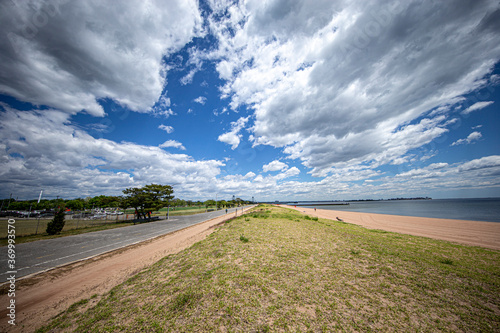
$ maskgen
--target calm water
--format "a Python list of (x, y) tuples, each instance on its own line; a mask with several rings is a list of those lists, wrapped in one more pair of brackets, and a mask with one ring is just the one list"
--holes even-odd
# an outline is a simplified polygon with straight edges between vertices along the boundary
[(425, 217), (470, 220), (481, 221), (500, 222), (500, 198), (482, 198), (480, 199), (449, 199), (415, 200), (381, 201), (352, 202), (348, 205), (314, 206), (315, 202), (311, 202), (311, 205), (303, 207), (322, 209), (339, 210), (396, 215)]

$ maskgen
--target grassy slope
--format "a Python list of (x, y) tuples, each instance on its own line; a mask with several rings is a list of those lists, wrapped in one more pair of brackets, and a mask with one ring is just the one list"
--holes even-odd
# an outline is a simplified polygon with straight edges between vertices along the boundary
[(263, 211), (238, 218), (226, 224), (205, 240), (178, 254), (169, 256), (114, 289), (106, 295), (79, 302), (40, 331), (78, 331), (101, 332), (109, 331), (146, 332), (235, 331), (292, 331), (500, 331), (500, 252), (481, 248), (464, 246), (425, 238), (372, 230), (339, 222), (306, 218), (299, 213), (281, 208), (267, 208)]

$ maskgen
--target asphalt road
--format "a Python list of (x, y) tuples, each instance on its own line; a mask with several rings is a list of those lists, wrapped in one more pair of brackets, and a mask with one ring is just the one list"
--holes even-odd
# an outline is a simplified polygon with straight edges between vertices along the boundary
[[(8, 250), (6, 246), (0, 248), (0, 283), (5, 282), (8, 276), (12, 275), (14, 270), (17, 279), (24, 276), (44, 271), (55, 267), (98, 255), (109, 251), (114, 250), (152, 238), (185, 228), (225, 214), (225, 210), (217, 211), (193, 215), (172, 217), (168, 220), (163, 220), (126, 227), (94, 232), (77, 235), (37, 241), (15, 245), (15, 269), (8, 267)], [(228, 214), (235, 214), (235, 209), (228, 209)], [(237, 208), (239, 213), (242, 208)]]

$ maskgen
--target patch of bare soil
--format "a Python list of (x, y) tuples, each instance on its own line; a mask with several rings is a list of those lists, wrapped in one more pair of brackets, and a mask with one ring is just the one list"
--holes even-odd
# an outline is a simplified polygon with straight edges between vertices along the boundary
[[(6, 307), (10, 299), (4, 289), (0, 298), (0, 332), (32, 332), (41, 326), (76, 302), (96, 295), (103, 295), (117, 285), (122, 283), (131, 277), (169, 254), (177, 253), (202, 240), (215, 230), (216, 226), (235, 216), (234, 214), (227, 214), (169, 234), (163, 235), (153, 239), (88, 259), (63, 266), (16, 281), (16, 326), (8, 324), (7, 311)], [(2, 289), (9, 287), (5, 285)]]

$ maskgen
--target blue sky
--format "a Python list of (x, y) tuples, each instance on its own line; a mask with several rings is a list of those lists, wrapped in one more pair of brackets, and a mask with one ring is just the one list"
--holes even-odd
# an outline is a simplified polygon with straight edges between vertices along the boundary
[(422, 2), (418, 1), (309, 1), (289, 0), (207, 1), (179, 0), (161, 1), (83, 2), (63, 0), (0, 3), (0, 197), (37, 198), (41, 188), (47, 198), (61, 196), (65, 198), (121, 194), (122, 189), (153, 183), (172, 184), (178, 197), (195, 200), (237, 197), (260, 200), (330, 200), (427, 196), (439, 198), (500, 196), (500, 7), (497, 1)]

